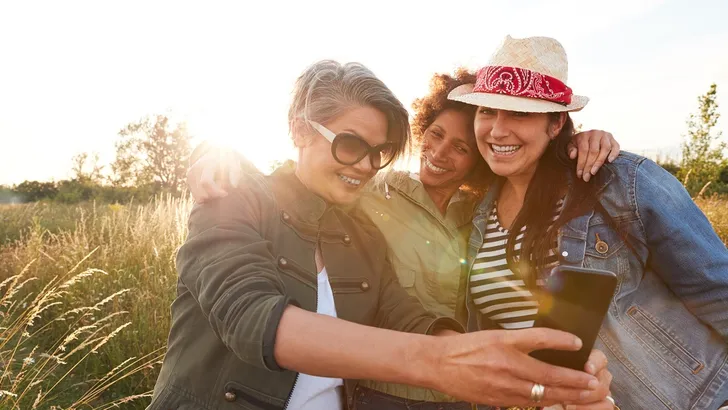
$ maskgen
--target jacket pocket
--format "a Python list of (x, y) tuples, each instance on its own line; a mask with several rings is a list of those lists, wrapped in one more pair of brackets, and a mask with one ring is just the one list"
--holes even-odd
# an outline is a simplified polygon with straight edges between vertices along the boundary
[(300, 265), (293, 259), (279, 254), (276, 261), (279, 271), (283, 274), (316, 289), (316, 276), (311, 272), (310, 272)]
[(667, 362), (681, 367), (688, 370), (693, 374), (697, 374), (706, 366), (698, 360), (685, 348), (671, 337), (668, 332), (663, 329), (654, 318), (646, 312), (636, 306), (632, 306), (627, 312), (628, 316), (633, 319), (638, 326), (642, 329), (649, 339), (649, 343), (661, 358)]
[(372, 286), (368, 278), (364, 277), (329, 277), (329, 282), (334, 294), (347, 294), (369, 292)]
[(605, 259), (610, 257), (620, 250), (624, 245), (624, 241), (618, 232), (608, 226), (601, 215), (596, 215), (590, 220), (587, 234), (585, 254), (596, 258)]
[(280, 410), (284, 409), (285, 401), (279, 398), (263, 393), (239, 383), (230, 381), (225, 385), (226, 399), (229, 402), (247, 410)]

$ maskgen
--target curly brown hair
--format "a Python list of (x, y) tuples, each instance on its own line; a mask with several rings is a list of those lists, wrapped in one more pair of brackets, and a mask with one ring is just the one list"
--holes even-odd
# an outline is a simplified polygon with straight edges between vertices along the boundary
[[(461, 102), (449, 100), (448, 95), (453, 89), (465, 84), (475, 84), (477, 75), (462, 67), (456, 69), (453, 75), (439, 73), (434, 75), (430, 82), (429, 92), (425, 97), (416, 99), (412, 104), (415, 114), (411, 122), (411, 127), (413, 142), (419, 147), (423, 145), (425, 132), (428, 128), (444, 110), (456, 110), (467, 114), (472, 128), (476, 111), (476, 107)], [(478, 154), (476, 164), (461, 188), (476, 195), (481, 196), (487, 187), (493, 175), (485, 160)]]

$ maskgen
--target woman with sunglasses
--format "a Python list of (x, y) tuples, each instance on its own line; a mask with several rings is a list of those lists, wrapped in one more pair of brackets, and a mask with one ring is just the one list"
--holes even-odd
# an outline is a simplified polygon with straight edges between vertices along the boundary
[[(461, 69), (455, 76), (437, 75), (433, 78), (429, 95), (415, 103), (415, 117), (411, 127), (422, 154), (419, 174), (388, 172), (382, 180), (367, 186), (358, 205), (382, 232), (390, 249), (390, 257), (399, 281), (409, 294), (415, 296), (431, 311), (440, 316), (463, 318), (465, 312), (462, 297), (461, 269), (471, 225), (472, 212), (484, 185), (485, 164), (477, 149), (472, 128), (474, 112), (468, 105), (447, 100), (448, 93), (457, 86), (471, 82), (474, 76)], [(470, 409), (470, 404), (435, 390), (408, 385), (365, 380), (356, 389), (356, 406), (361, 409), (395, 409), (415, 405), (421, 409)], [(223, 188), (231, 191), (229, 183), (235, 184), (240, 175), (239, 159), (228, 152), (201, 145), (196, 151), (188, 178), (190, 188), (198, 203), (227, 195)], [(336, 133), (314, 121), (311, 128), (332, 142), (330, 148), (335, 161), (346, 164), (354, 163), (380, 151), (382, 146), (373, 147), (349, 132)], [(619, 153), (618, 145), (608, 133), (592, 131), (576, 135), (575, 140), (579, 148), (579, 165), (590, 175), (593, 167)], [(510, 389), (508, 376), (496, 372), (492, 381), (493, 388)], [(590, 361), (592, 375), (599, 372), (602, 355), (596, 352)], [(215, 181), (214, 174), (229, 176), (231, 182)], [(476, 402), (497, 404), (497, 400), (482, 397)], [(589, 150), (590, 145), (602, 147), (597, 156)], [(388, 161), (371, 164), (373, 168), (384, 167)], [(252, 165), (246, 164), (248, 171), (255, 171)], [(606, 402), (599, 405), (611, 409)], [(570, 154), (576, 156), (576, 146)], [(530, 399), (532, 390), (526, 389)]]

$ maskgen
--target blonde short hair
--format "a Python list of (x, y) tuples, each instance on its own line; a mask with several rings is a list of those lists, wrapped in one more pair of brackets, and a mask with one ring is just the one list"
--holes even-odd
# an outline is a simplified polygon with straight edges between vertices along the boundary
[(395, 160), (405, 154), (410, 146), (410, 128), (408, 120), (408, 112), (387, 86), (375, 76), (373, 72), (360, 63), (348, 63), (343, 65), (333, 60), (322, 60), (311, 65), (300, 75), (295, 84), (292, 101), (288, 114), (289, 130), (293, 132), (295, 119), (302, 118), (321, 123), (325, 123), (341, 115), (354, 106), (370, 106), (382, 112), (388, 119), (388, 140), (395, 143)]

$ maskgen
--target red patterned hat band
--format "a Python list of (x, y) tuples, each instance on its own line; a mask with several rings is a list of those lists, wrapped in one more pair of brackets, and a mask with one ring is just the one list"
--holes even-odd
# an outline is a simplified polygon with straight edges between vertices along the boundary
[(479, 70), (473, 92), (480, 93), (498, 94), (538, 99), (544, 100), (564, 105), (570, 105), (572, 98), (572, 90), (561, 81), (553, 77), (527, 69), (504, 66), (485, 66)]

